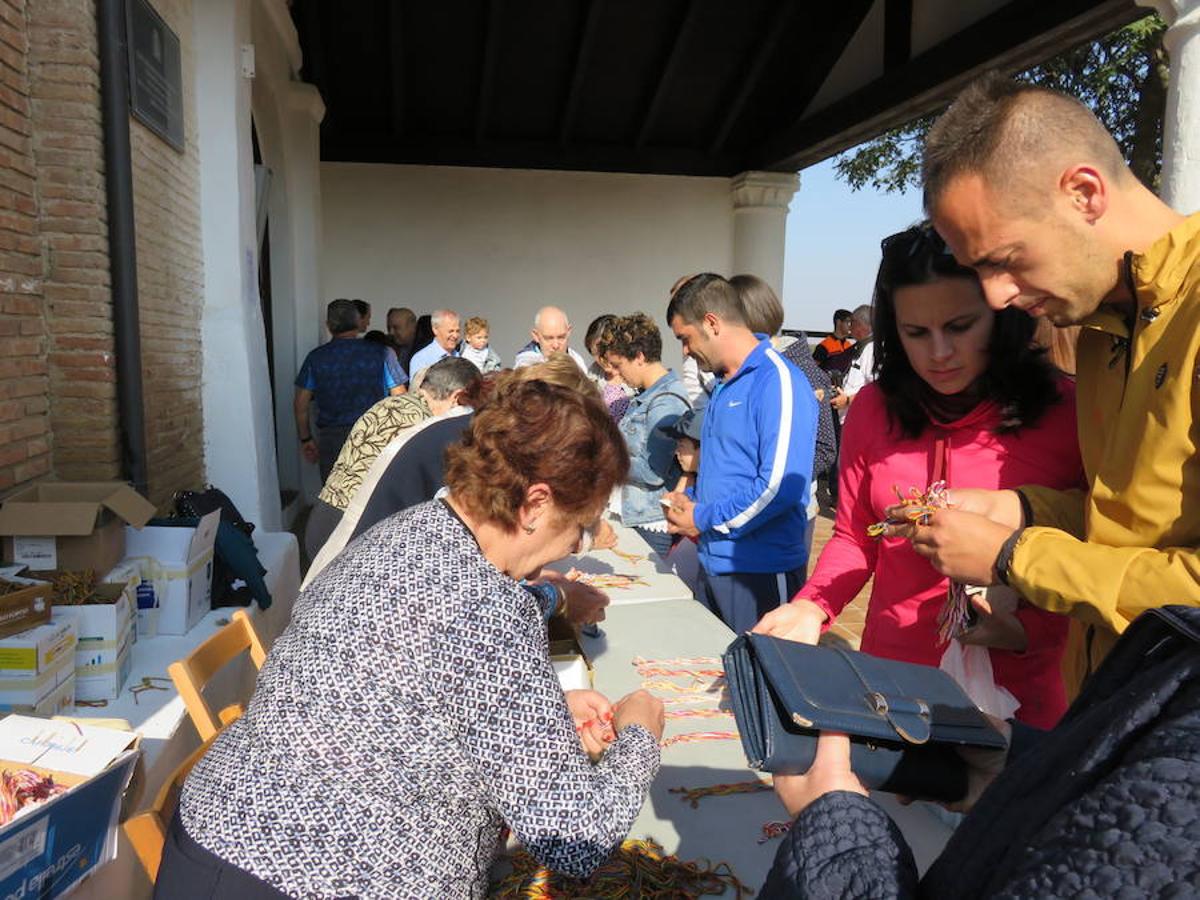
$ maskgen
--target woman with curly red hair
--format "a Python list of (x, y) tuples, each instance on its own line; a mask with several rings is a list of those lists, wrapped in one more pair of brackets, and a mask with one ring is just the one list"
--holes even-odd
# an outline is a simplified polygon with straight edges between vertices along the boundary
[(450, 497), (420, 504), (384, 520), (355, 541), (299, 596), (290, 625), (268, 656), (248, 711), (222, 733), (188, 778), (166, 846), (156, 889), (161, 897), (341, 896), (483, 896), (503, 822), (544, 866), (582, 878), (592, 873), (629, 832), (658, 766), (662, 703), (641, 690), (612, 705), (593, 691), (563, 693), (548, 657), (545, 622), (551, 613), (519, 581), (578, 548), (583, 530), (598, 517), (613, 487), (626, 477), (630, 463), (620, 434), (597, 396), (514, 374), (503, 376), (460, 442), (448, 450), (445, 477)]

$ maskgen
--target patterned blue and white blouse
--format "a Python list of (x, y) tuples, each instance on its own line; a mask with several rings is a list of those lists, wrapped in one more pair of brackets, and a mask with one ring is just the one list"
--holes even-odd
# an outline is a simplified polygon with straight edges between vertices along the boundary
[(188, 834), (208, 850), (287, 893), (307, 897), (483, 897), (503, 821), (538, 861), (560, 872), (587, 877), (631, 829), (659, 763), (658, 743), (642, 726), (625, 727), (597, 765), (587, 761), (548, 656), (544, 618), (533, 595), (487, 562), (466, 526), (439, 500), (385, 519), (349, 546), (298, 598), (291, 623), (270, 652), (247, 712), (221, 735), (190, 775), (182, 792), (181, 817)]

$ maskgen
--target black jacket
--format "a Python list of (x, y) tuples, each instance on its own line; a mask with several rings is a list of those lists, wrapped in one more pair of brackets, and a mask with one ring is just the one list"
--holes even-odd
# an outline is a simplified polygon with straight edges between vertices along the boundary
[(1130, 626), (1058, 726), (1010, 762), (962, 823), (924, 878), (919, 881), (911, 853), (897, 827), (877, 805), (856, 793), (836, 792), (821, 797), (800, 814), (781, 847), (760, 898), (1013, 897), (1188, 897), (1200, 895), (1200, 609), (1176, 606), (1148, 611)]
[(444, 459), (446, 448), (459, 440), (473, 420), (473, 413), (454, 416), (428, 425), (408, 440), (388, 466), (370, 496), (351, 538), (353, 540), (384, 519), (411, 506), (434, 499), (437, 492), (444, 484)]

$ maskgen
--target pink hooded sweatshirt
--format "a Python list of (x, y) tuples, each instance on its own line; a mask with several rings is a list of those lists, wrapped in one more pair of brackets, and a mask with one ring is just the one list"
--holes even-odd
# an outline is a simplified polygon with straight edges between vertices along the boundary
[[(938, 644), (936, 619), (946, 597), (947, 581), (903, 539), (877, 539), (867, 536), (867, 526), (884, 518), (886, 508), (896, 503), (896, 486), (906, 495), (911, 487), (923, 490), (940, 476), (952, 487), (1000, 489), (1036, 484), (1064, 490), (1085, 485), (1077, 437), (1074, 383), (1064, 378), (1058, 383), (1061, 399), (1045, 411), (1037, 424), (1004, 434), (993, 433), (1001, 418), (997, 405), (986, 401), (956, 422), (926, 429), (917, 439), (901, 437), (888, 419), (883, 392), (873, 383), (857, 394), (843, 430), (840, 458), (839, 501), (834, 533), (806, 584), (796, 595), (822, 606), (832, 621), (875, 575), (860, 649), (877, 656), (937, 666), (946, 648)], [(1021, 704), (1014, 717), (1042, 729), (1053, 727), (1068, 705), (1060, 667), (1068, 626), (1067, 618), (1021, 603), (1016, 614), (1026, 630), (1029, 648), (1023, 653), (990, 649), (996, 683), (1008, 689)]]

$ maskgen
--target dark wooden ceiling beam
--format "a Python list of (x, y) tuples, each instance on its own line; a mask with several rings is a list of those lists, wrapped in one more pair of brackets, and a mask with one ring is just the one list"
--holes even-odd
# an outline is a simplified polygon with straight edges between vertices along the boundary
[(560, 120), (559, 137), (559, 144), (564, 146), (569, 143), (578, 111), (582, 89), (594, 45), (594, 40), (604, 5), (604, 0), (589, 0), (583, 25), (579, 37), (573, 66), (571, 79)]
[(499, 53), (499, 46), (503, 8), (503, 0), (489, 0), (484, 49), (480, 75), (474, 134), (476, 142), (482, 142), (485, 136), (489, 117)]
[(316, 86), (328, 108), (322, 124), (328, 124), (337, 113), (330, 102), (330, 92), (326, 79), (327, 75), (319, 10), (320, 0), (297, 0), (303, 31), (303, 58), (302, 67), (306, 80)]
[(360, 133), (342, 131), (335, 136), (325, 135), (322, 141), (322, 161), (512, 168), (715, 176), (728, 175), (736, 161), (727, 155), (711, 156), (701, 148), (650, 146), (638, 151), (629, 144), (583, 144), (576, 141), (563, 148), (555, 141), (516, 141), (493, 137), (479, 145), (471, 137), (428, 139), (410, 133), (403, 142), (392, 141), (376, 132)]
[(750, 50), (745, 68), (746, 74), (740, 81), (736, 95), (726, 109), (719, 126), (709, 146), (708, 152), (714, 154), (719, 153), (759, 82), (778, 45), (789, 18), (797, 6), (795, 0), (779, 0), (771, 17), (766, 31)]
[(653, 94), (644, 114), (634, 144), (637, 149), (644, 147), (650, 135), (667, 95), (670, 83), (682, 59), (689, 32), (694, 24), (699, 6), (699, 0), (689, 0), (686, 10), (676, 30), (673, 44), (658, 78)]
[(809, 118), (800, 121), (763, 144), (757, 157), (745, 160), (746, 167), (782, 171), (797, 171), (944, 106), (971, 80), (986, 70), (996, 70), (1014, 73), (1027, 69), (1087, 40), (1094, 39), (1146, 14), (1130, 0), (1074, 0), (1049, 4), (1041, 0), (1016, 0), (925, 52), (900, 69), (882, 77)]
[(392, 136), (398, 138), (403, 135), (405, 116), (405, 101), (403, 3), (393, 2), (388, 5), (388, 41), (387, 46), (390, 81), (390, 122)]
[(890, 72), (907, 63), (911, 58), (913, 11), (913, 0), (885, 0), (884, 43), (884, 71)]

